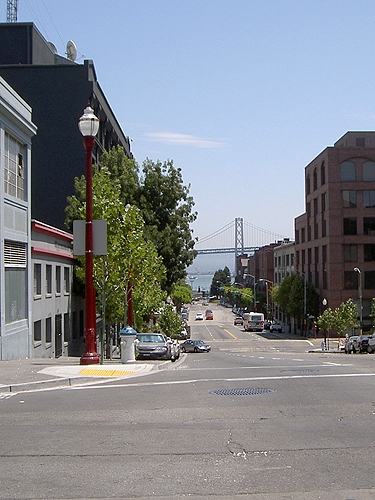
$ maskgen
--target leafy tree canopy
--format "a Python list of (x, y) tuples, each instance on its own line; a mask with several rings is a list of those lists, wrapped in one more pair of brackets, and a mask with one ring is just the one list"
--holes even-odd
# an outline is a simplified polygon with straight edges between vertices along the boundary
[(173, 287), (171, 294), (171, 298), (178, 312), (180, 311), (183, 304), (191, 303), (192, 299), (192, 291), (190, 287), (186, 283), (183, 279), (178, 284)]
[(163, 333), (167, 336), (173, 338), (178, 338), (182, 330), (182, 324), (181, 319), (178, 314), (174, 310), (172, 305), (168, 304), (163, 308), (162, 312), (158, 321), (158, 325)]
[(222, 295), (224, 290), (223, 287), (231, 286), (231, 274), (229, 269), (227, 266), (223, 269), (220, 269), (215, 272), (212, 281), (210, 289), (210, 295), (214, 296), (218, 296)]
[[(123, 149), (119, 146), (108, 152), (103, 152), (101, 168), (105, 166), (110, 175), (107, 181), (115, 186), (116, 192), (123, 205), (135, 205), (141, 212), (145, 237), (152, 242), (157, 253), (161, 257), (166, 270), (162, 285), (163, 289), (170, 293), (175, 283), (186, 276), (186, 269), (193, 261), (196, 255), (190, 224), (196, 219), (197, 215), (193, 210), (194, 203), (193, 199), (189, 194), (190, 185), (184, 186), (181, 169), (174, 167), (172, 159), (162, 163), (146, 159), (143, 164), (141, 174), (136, 160), (127, 158)], [(68, 198), (68, 206), (66, 210), (66, 226), (71, 229), (73, 220), (80, 218), (85, 205), (85, 177), (75, 180), (75, 195)], [(93, 172), (99, 172), (98, 166), (94, 166)], [(95, 210), (95, 193), (93, 206)]]

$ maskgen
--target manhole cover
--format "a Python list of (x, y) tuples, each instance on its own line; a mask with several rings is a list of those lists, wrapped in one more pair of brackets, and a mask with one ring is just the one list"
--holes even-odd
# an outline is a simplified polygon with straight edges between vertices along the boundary
[(210, 390), (210, 394), (221, 395), (237, 396), (256, 395), (269, 393), (277, 391), (275, 389), (263, 388), (234, 388), (232, 389), (222, 389), (211, 391)]

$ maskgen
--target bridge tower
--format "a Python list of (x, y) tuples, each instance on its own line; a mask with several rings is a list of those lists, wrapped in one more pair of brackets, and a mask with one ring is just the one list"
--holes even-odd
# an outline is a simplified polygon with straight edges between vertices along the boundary
[(237, 272), (239, 271), (238, 266), (238, 261), (237, 257), (245, 252), (244, 251), (244, 247), (243, 226), (243, 218), (236, 218), (235, 221), (235, 274), (235, 282), (239, 273)]

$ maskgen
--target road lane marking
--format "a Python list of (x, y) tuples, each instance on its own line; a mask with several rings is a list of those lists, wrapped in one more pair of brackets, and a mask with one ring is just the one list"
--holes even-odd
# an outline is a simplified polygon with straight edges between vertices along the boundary
[(204, 383), (211, 382), (247, 382), (270, 381), (296, 380), (301, 379), (345, 378), (362, 377), (375, 377), (375, 373), (363, 374), (356, 373), (352, 374), (320, 374), (298, 375), (267, 376), (253, 377), (230, 378), (224, 377), (223, 378), (195, 379), (179, 381), (146, 382), (126, 384), (128, 383), (109, 384), (94, 386), (92, 385), (79, 387), (81, 386), (65, 387), (60, 389), (65, 390), (89, 390), (98, 389), (119, 388), (130, 387), (153, 386), (163, 386), (180, 385), (195, 384), (200, 382)]
[(230, 336), (236, 340), (238, 340), (238, 338), (228, 330), (226, 329), (223, 330), (230, 335)]

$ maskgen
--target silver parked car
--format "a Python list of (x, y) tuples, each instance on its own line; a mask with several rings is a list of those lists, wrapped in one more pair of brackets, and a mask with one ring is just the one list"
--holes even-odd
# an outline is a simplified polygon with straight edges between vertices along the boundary
[(134, 344), (135, 348), (135, 358), (138, 359), (148, 358), (149, 359), (162, 359), (167, 360), (171, 359), (171, 346), (164, 335), (160, 333), (138, 333), (135, 340)]
[(179, 345), (182, 352), (208, 352), (211, 350), (211, 346), (206, 343), (202, 340), (195, 339), (193, 340), (187, 340)]

